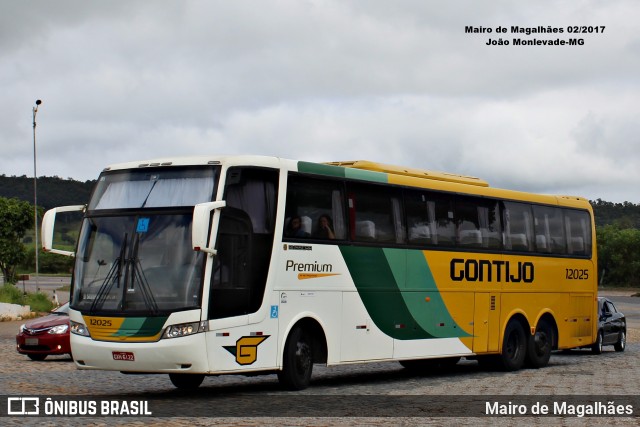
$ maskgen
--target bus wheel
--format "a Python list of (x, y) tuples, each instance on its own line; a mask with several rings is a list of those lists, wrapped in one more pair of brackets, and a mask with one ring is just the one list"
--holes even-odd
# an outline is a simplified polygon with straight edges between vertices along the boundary
[(520, 323), (515, 320), (511, 320), (507, 325), (504, 335), (501, 358), (500, 359), (501, 367), (506, 371), (515, 371), (520, 369), (524, 363), (527, 349), (527, 341), (525, 333)]
[(540, 368), (546, 366), (550, 358), (552, 348), (554, 339), (553, 334), (553, 329), (546, 321), (542, 320), (538, 323), (534, 336), (528, 336), (527, 365), (533, 368)]
[(278, 378), (280, 382), (286, 389), (293, 390), (300, 390), (305, 389), (309, 385), (313, 367), (313, 351), (312, 342), (305, 332), (303, 328), (296, 326), (288, 336), (284, 351), (283, 360), (283, 369), (278, 372)]
[(626, 346), (626, 331), (621, 331), (619, 337), (619, 341), (614, 344), (614, 348), (616, 352), (622, 352), (625, 350)]
[(598, 331), (597, 339), (595, 343), (591, 345), (591, 350), (593, 354), (597, 354), (598, 355), (602, 353), (603, 347), (603, 343), (602, 345), (603, 339), (603, 333), (602, 331)]
[(204, 374), (169, 374), (169, 377), (174, 386), (180, 389), (187, 390), (191, 390), (195, 389), (199, 387), (203, 381), (205, 376)]

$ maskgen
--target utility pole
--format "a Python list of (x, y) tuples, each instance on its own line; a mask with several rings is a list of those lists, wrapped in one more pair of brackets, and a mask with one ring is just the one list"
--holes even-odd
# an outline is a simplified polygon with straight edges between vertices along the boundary
[(36, 116), (38, 109), (42, 102), (43, 101), (37, 99), (33, 108), (33, 158), (34, 180), (34, 221), (35, 241), (34, 245), (35, 249), (35, 259), (36, 291), (39, 291), (39, 255), (38, 232), (38, 219), (37, 196), (37, 171), (36, 164), (37, 166), (36, 145)]

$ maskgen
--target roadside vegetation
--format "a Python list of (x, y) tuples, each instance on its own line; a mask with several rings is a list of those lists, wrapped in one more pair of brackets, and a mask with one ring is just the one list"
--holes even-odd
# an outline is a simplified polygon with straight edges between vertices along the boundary
[(31, 307), (31, 311), (36, 312), (50, 312), (54, 307), (53, 303), (50, 299), (49, 296), (42, 292), (30, 293), (24, 293), (17, 287), (12, 284), (6, 283), (0, 289), (0, 302), (12, 304), (16, 304)]

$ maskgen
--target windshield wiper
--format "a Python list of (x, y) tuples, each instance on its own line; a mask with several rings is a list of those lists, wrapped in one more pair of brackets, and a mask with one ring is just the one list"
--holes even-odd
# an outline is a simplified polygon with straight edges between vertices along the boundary
[(122, 276), (122, 269), (126, 267), (126, 263), (125, 256), (128, 239), (128, 233), (125, 233), (122, 242), (122, 244), (119, 255), (115, 260), (107, 275), (102, 283), (90, 308), (89, 312), (93, 315), (95, 311), (103, 305), (114, 284), (117, 284), (116, 288), (120, 288), (120, 280)]
[[(154, 314), (158, 314), (158, 307), (151, 291), (150, 286), (146, 277), (140, 261), (138, 257), (140, 234), (137, 233), (132, 252), (132, 257), (129, 261), (129, 267), (131, 270), (131, 282), (130, 280), (131, 288), (127, 287), (127, 291), (134, 291), (134, 286), (137, 282), (140, 286), (140, 290), (142, 295), (142, 299), (146, 307), (151, 310)], [(126, 291), (125, 296), (126, 298)]]

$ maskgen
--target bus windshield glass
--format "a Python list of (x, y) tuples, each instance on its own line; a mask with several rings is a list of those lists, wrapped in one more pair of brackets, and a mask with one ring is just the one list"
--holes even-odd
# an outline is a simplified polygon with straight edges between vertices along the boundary
[(202, 275), (204, 256), (192, 249), (192, 226), (193, 206), (198, 203), (211, 201), (216, 191), (219, 168), (211, 168), (132, 171), (106, 173), (101, 176), (82, 226), (77, 249), (71, 307), (86, 313), (111, 315), (132, 314), (144, 316), (163, 315), (176, 311), (200, 308), (202, 295)]
[(103, 173), (100, 177), (88, 208), (90, 210), (127, 209), (190, 206), (212, 200), (218, 178), (219, 168), (207, 167), (185, 169), (181, 168), (171, 168), (149, 169), (118, 171)]

